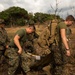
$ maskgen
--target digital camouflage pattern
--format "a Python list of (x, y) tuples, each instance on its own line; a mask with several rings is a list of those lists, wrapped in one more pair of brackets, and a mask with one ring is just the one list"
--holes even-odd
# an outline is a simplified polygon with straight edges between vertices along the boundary
[[(37, 51), (40, 52), (37, 54), (41, 55), (45, 54), (47, 51), (49, 55), (50, 52), (49, 47), (51, 42), (49, 41), (51, 41), (50, 38), (50, 32), (47, 26), (45, 29), (46, 30), (43, 30), (41, 34), (39, 36), (38, 40), (36, 40), (38, 44), (37, 44), (40, 48), (41, 49)], [(36, 48), (38, 49), (37, 46)]]
[[(22, 68), (25, 73), (29, 72), (30, 71), (30, 67), (34, 62), (34, 57), (33, 57), (30, 55), (26, 53), (29, 52), (31, 53), (34, 52), (33, 43), (33, 39), (38, 37), (33, 36), (35, 35), (33, 34), (34, 35), (30, 34), (25, 37), (27, 37), (26, 41), (23, 45), (23, 47), (22, 45), (23, 51), (21, 55), (20, 55), (16, 52), (19, 50), (15, 47), (13, 47), (9, 45), (9, 47), (6, 52), (8, 58), (11, 58), (8, 60), (10, 60), (8, 64), (9, 64), (8, 75), (14, 75), (16, 71), (16, 70), (18, 67), (18, 66)], [(36, 34), (36, 33), (35, 32), (35, 34)]]
[(4, 28), (0, 27), (0, 65), (2, 62), (2, 58), (1, 60), (2, 55), (6, 54), (5, 53), (6, 47), (8, 45), (9, 41), (9, 40), (6, 30)]
[[(41, 53), (39, 54), (45, 54), (42, 52), (47, 51), (45, 50), (49, 47), (50, 47), (49, 51), (50, 49), (50, 54), (49, 54), (43, 58), (39, 61), (37, 62), (32, 66), (31, 65), (31, 69), (41, 69), (46, 66), (49, 65), (50, 66), (49, 71), (45, 71), (49, 74), (52, 75), (72, 75), (70, 74), (74, 75), (75, 74), (74, 70), (75, 72), (75, 64), (74, 66), (75, 62), (75, 53), (74, 48), (75, 50), (75, 43), (74, 45), (75, 39), (74, 41), (70, 39), (70, 38), (72, 34), (72, 32), (70, 28), (68, 27), (67, 26), (66, 33), (66, 34), (68, 41), (71, 51), (71, 53), (72, 53), (70, 57), (68, 57), (64, 54), (66, 53), (64, 46), (61, 52), (61, 48), (59, 51), (58, 45), (57, 47), (57, 43), (56, 45), (57, 42), (56, 38), (54, 37), (56, 41), (56, 43), (51, 44), (53, 45), (52, 46), (48, 46), (51, 45), (48, 43), (52, 43), (48, 41), (50, 40), (47, 38), (51, 36), (50, 33), (49, 29), (47, 28), (45, 28), (47, 29), (43, 31), (46, 31), (39, 36), (40, 37), (38, 41), (39, 43), (39, 47), (43, 48), (42, 49)], [(52, 24), (56, 24), (54, 21)], [(47, 35), (48, 33), (48, 37), (46, 37)], [(38, 48), (37, 45), (36, 48)], [(46, 30), (48, 29), (48, 31)], [(62, 52), (62, 56), (61, 54)]]
[[(54, 67), (55, 70), (54, 75), (71, 75), (72, 74), (71, 69), (72, 68), (74, 68), (72, 66), (74, 65), (71, 64), (72, 60), (72, 56), (68, 57), (67, 55), (66, 57), (66, 51), (64, 46), (61, 40), (60, 39), (60, 38), (59, 39), (59, 41), (58, 39), (55, 41), (58, 41), (58, 44), (56, 43), (54, 44), (52, 49), (53, 51), (54, 60), (55, 68)], [(72, 44), (70, 41), (71, 32), (71, 28), (70, 30), (67, 26), (66, 28), (66, 32), (67, 40), (69, 44), (70, 48), (72, 51), (72, 46), (70, 46), (70, 44)], [(60, 34), (59, 36), (56, 37), (60, 37)], [(59, 34), (61, 33), (56, 33)]]
[[(24, 71), (26, 73), (31, 70), (30, 69), (29, 67), (30, 65), (29, 61), (30, 63), (31, 61), (31, 56), (27, 55), (25, 51), (23, 50), (22, 54), (20, 56), (17, 52), (18, 50), (14, 48), (10, 48), (10, 46), (8, 50), (7, 51), (8, 55), (8, 59), (9, 57), (11, 61), (8, 62), (9, 66), (8, 71), (8, 75), (15, 75), (16, 70), (20, 64), (21, 67)], [(11, 50), (12, 50), (12, 51), (11, 52)]]
[[(0, 19), (0, 74), (2, 75), (4, 72), (3, 71), (4, 71), (5, 68), (3, 68), (3, 65), (6, 66), (4, 65), (7, 61), (6, 57), (5, 56), (6, 47), (10, 41), (9, 39), (6, 31), (4, 27), (4, 20), (3, 19)], [(8, 68), (6, 68), (6, 71)], [(8, 74), (6, 73), (6, 75)], [(7, 64), (6, 65), (7, 65)], [(2, 72), (3, 72), (3, 73)]]
[(0, 28), (0, 50), (4, 50), (5, 47), (9, 41), (9, 40), (6, 30), (4, 28)]
[(24, 43), (23, 48), (26, 52), (35, 53), (36, 48), (35, 50), (34, 45), (34, 40), (37, 39), (38, 39), (39, 35), (35, 32), (27, 35), (28, 40)]
[[(40, 61), (36, 62), (35, 64), (31, 66), (31, 69), (39, 69), (40, 70), (40, 69), (43, 69), (43, 67), (44, 67), (48, 65), (50, 66), (49, 70), (45, 72), (47, 72), (48, 75), (52, 75), (52, 72), (53, 72), (53, 66), (52, 65), (54, 65), (52, 63), (54, 62), (54, 59), (53, 59), (53, 52), (51, 51), (51, 46), (52, 46), (52, 44), (55, 38), (54, 32), (55, 33), (55, 29), (57, 24), (56, 22), (53, 22), (51, 23), (52, 29), (50, 30), (50, 25), (48, 25), (48, 27), (45, 28), (41, 33), (39, 36), (38, 40), (36, 40), (37, 42), (35, 43), (36, 46), (35, 47), (37, 51), (37, 54), (43, 56), (44, 55), (45, 57), (42, 58), (42, 57)], [(54, 28), (54, 29), (53, 28)], [(37, 44), (37, 45), (36, 44)], [(49, 64), (50, 64), (50, 65)]]
[[(13, 38), (11, 42), (10, 41), (9, 47), (6, 51), (7, 56), (9, 60), (8, 63), (9, 61), (8, 65), (9, 63), (8, 74), (9, 75), (14, 75), (17, 68), (18, 68), (19, 64), (20, 64), (22, 68), (24, 71), (24, 72), (28, 72), (30, 70), (28, 66), (28, 63), (26, 62), (27, 60), (27, 55), (25, 51), (23, 50), (22, 54), (20, 56), (18, 53), (18, 49), (14, 43), (14, 42)], [(22, 47), (25, 41), (26, 43), (27, 38), (26, 35), (27, 37), (25, 29), (21, 29), (17, 31), (15, 35), (17, 34), (21, 37), (20, 42), (20, 43)]]
[[(75, 72), (75, 66), (74, 66), (75, 58), (74, 57), (75, 57), (75, 54), (74, 54), (75, 52), (74, 53), (75, 45), (74, 45), (74, 41), (72, 41), (71, 40), (69, 41), (70, 46), (72, 47), (72, 56), (70, 57), (69, 60), (67, 60), (68, 58), (65, 58), (64, 61), (67, 60), (66, 63), (68, 62), (71, 62), (67, 64), (62, 65), (62, 61), (60, 60), (62, 58), (58, 56), (62, 56), (60, 54), (61, 51), (60, 50), (59, 51), (57, 46), (55, 46), (55, 44), (53, 44), (54, 45), (52, 49), (53, 50), (53, 52), (51, 51), (50, 54), (44, 58), (43, 58), (39, 61), (33, 64), (33, 65), (31, 65), (31, 69), (37, 69), (37, 70), (40, 70), (42, 68), (48, 65), (50, 66), (50, 68), (48, 72), (51, 72), (47, 74), (51, 74), (51, 75), (70, 75), (73, 74), (74, 75), (74, 72)], [(42, 52), (39, 55), (42, 53), (42, 54), (45, 54), (43, 52), (45, 50), (45, 48), (42, 48)], [(59, 63), (59, 65), (58, 64), (55, 64), (55, 62), (52, 62), (56, 60)], [(52, 59), (54, 56), (53, 55), (54, 52), (56, 56), (55, 56), (55, 59)], [(38, 42), (36, 40), (34, 41), (36, 43)], [(69, 35), (68, 35), (68, 38), (69, 38)], [(28, 45), (31, 45), (30, 43)], [(42, 44), (41, 42), (40, 44)], [(37, 49), (37, 47), (35, 47)], [(50, 63), (51, 65), (49, 65)], [(71, 37), (71, 34), (70, 34)], [(65, 51), (64, 51), (65, 54)], [(51, 50), (51, 48), (50, 49)], [(47, 33), (46, 33), (47, 34)], [(41, 40), (40, 40), (41, 41)], [(47, 46), (47, 45), (46, 45)], [(48, 53), (47, 53), (48, 54)], [(65, 56), (64, 56), (65, 57)], [(51, 60), (50, 60), (51, 59)], [(61, 74), (62, 73), (62, 74)]]
[(53, 21), (51, 22), (50, 23), (45, 29), (44, 29), (40, 35), (39, 39), (38, 37), (38, 42), (39, 46), (44, 50), (42, 51), (47, 50), (50, 54), (51, 50), (50, 52), (51, 45), (54, 41), (55, 37), (55, 31), (57, 24), (57, 22)]

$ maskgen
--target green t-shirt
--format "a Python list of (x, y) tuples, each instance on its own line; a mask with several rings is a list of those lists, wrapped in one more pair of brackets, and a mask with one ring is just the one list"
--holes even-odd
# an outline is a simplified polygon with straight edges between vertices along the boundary
[(62, 22), (58, 24), (59, 29), (66, 29), (67, 27), (67, 25), (63, 22)]
[(62, 22), (58, 24), (57, 27), (56, 31), (57, 35), (56, 34), (57, 40), (58, 42), (62, 42), (60, 31), (61, 29), (65, 29), (66, 31), (67, 25), (63, 22)]
[[(23, 45), (26, 41), (27, 40), (26, 31), (25, 29), (22, 29), (18, 30), (15, 34), (15, 35), (19, 34), (17, 35), (20, 36), (20, 37), (19, 42), (20, 40), (20, 45), (23, 46)], [(12, 39), (11, 43), (10, 41), (10, 46), (15, 47), (17, 46), (14, 44), (14, 40)]]

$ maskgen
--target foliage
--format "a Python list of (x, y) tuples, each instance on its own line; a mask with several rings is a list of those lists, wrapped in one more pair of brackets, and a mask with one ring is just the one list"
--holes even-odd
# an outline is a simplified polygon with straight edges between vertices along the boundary
[[(51, 14), (41, 13), (35, 13), (34, 20), (36, 22), (38, 22), (42, 23), (48, 20), (53, 20), (55, 18), (55, 14)], [(57, 19), (60, 19), (59, 15), (58, 17), (57, 15)]]
[(17, 7), (14, 6), (9, 8), (8, 9), (1, 12), (0, 13), (0, 18), (4, 19), (6, 23), (7, 27), (8, 25), (11, 26), (15, 26), (22, 25), (20, 26), (27, 24), (29, 21), (30, 20), (34, 21), (35, 23), (40, 22), (38, 23), (43, 23), (48, 20), (53, 20), (56, 16), (58, 20), (59, 18), (60, 20), (60, 16), (58, 15), (53, 14), (41, 13), (40, 12), (34, 13), (34, 16), (33, 13), (27, 13), (29, 12), (24, 9), (19, 7)]
[[(10, 8), (6, 10), (1, 12), (0, 14), (0, 18), (3, 18), (9, 26), (9, 24), (13, 25), (11, 26), (16, 25), (23, 23), (24, 25), (24, 20), (27, 19), (28, 19), (28, 13), (25, 9), (18, 7), (10, 7)], [(22, 22), (22, 20), (23, 20), (23, 21)]]

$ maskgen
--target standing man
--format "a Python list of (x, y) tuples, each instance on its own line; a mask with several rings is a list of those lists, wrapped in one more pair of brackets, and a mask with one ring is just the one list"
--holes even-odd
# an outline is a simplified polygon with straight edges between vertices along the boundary
[(28, 40), (27, 35), (32, 33), (36, 31), (34, 30), (36, 30), (34, 25), (30, 25), (30, 26), (24, 29), (21, 29), (17, 31), (12, 41), (11, 41), (9, 45), (9, 49), (7, 51), (8, 56), (9, 60), (9, 64), (8, 75), (15, 75), (15, 72), (19, 64), (19, 62), (22, 68), (26, 74), (26, 75), (30, 75), (30, 71), (29, 73), (30, 69), (28, 65), (27, 61), (29, 57), (23, 49), (24, 48), (22, 48), (24, 44), (27, 40), (27, 38)]
[(9, 41), (7, 33), (4, 27), (5, 23), (3, 19), (0, 19), (0, 64), (2, 64), (2, 59), (1, 61), (2, 58), (2, 54), (3, 56), (7, 47), (8, 49), (8, 45), (7, 45)]
[[(63, 67), (65, 67), (66, 64), (70, 62), (68, 62), (70, 58), (71, 55), (71, 49), (68, 43), (69, 42), (68, 37), (70, 36), (68, 34), (67, 28), (69, 28), (73, 23), (75, 21), (74, 17), (72, 15), (70, 15), (66, 17), (66, 20), (62, 22), (61, 22), (57, 25), (57, 28), (56, 28), (56, 42), (55, 43), (56, 43), (56, 48), (55, 48), (55, 52), (54, 52), (54, 60), (55, 60), (55, 75), (68, 75), (67, 72), (64, 73), (64, 68)], [(67, 37), (67, 35), (69, 36)], [(58, 47), (58, 50), (57, 47)], [(54, 47), (54, 46), (53, 47)], [(67, 68), (66, 69), (67, 69)], [(64, 73), (64, 74), (63, 74)]]

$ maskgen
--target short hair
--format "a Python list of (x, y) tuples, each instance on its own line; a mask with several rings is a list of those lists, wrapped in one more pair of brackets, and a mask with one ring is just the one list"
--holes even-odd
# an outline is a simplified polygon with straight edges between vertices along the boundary
[(72, 15), (68, 15), (66, 18), (66, 21), (75, 21), (75, 19)]
[(35, 32), (36, 30), (35, 25), (29, 25), (29, 27), (32, 27)]

